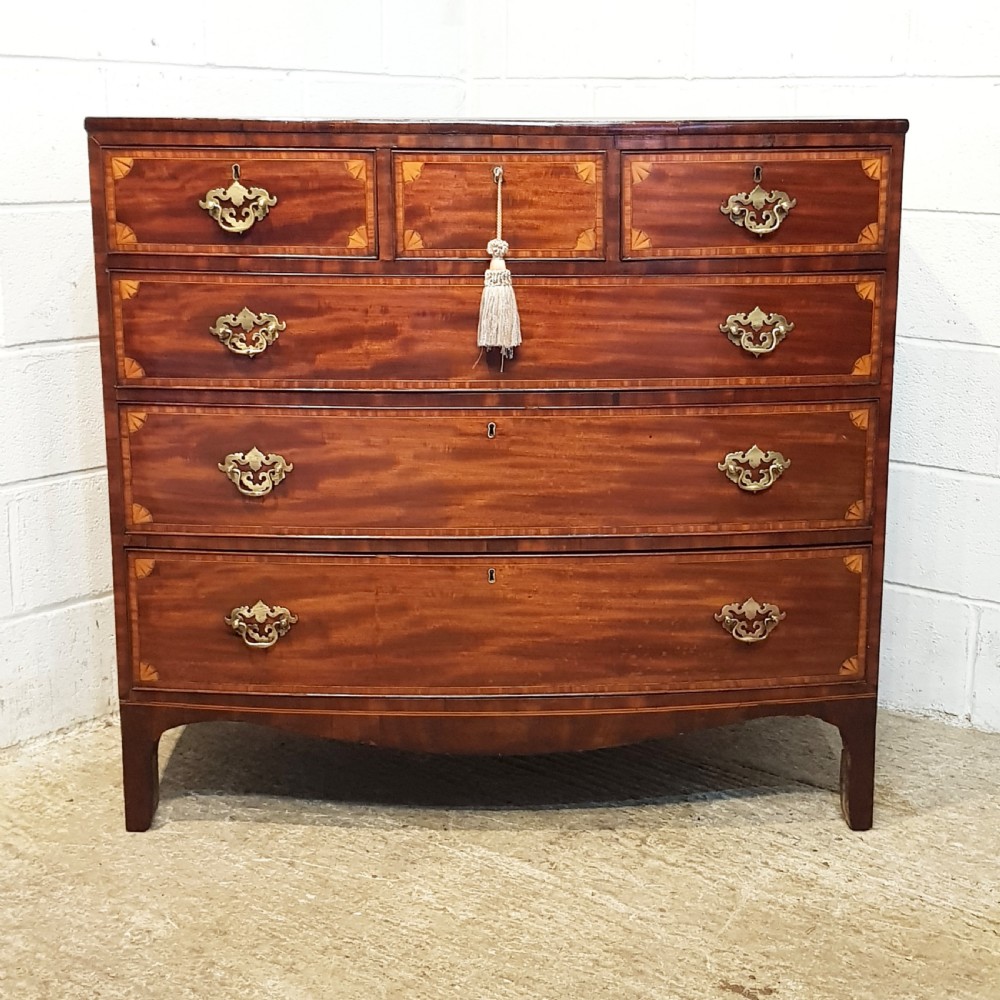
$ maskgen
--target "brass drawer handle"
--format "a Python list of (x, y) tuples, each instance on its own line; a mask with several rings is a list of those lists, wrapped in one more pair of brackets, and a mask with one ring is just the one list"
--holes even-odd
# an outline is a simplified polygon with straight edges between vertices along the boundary
[[(762, 169), (759, 165), (754, 168), (754, 181), (756, 186), (749, 193), (743, 192), (729, 196), (728, 200), (722, 204), (720, 209), (735, 225), (744, 227), (750, 232), (760, 237), (776, 231), (793, 207), (797, 204), (797, 200), (781, 190), (764, 191), (761, 187)], [(757, 212), (761, 213), (759, 222)]]
[[(225, 189), (221, 187), (212, 189), (207, 192), (204, 199), (198, 202), (199, 207), (204, 208), (226, 233), (241, 234), (251, 228), (255, 222), (263, 219), (277, 202), (277, 196), (271, 196), (266, 189), (259, 187), (246, 188), (240, 181), (240, 168), (238, 164), (232, 164), (232, 183)], [(241, 209), (238, 218), (236, 209)]]
[[(718, 464), (718, 469), (725, 473), (726, 477), (742, 490), (753, 493), (766, 490), (772, 486), (792, 462), (777, 451), (763, 451), (755, 444), (745, 452), (733, 452), (726, 455), (723, 461)], [(766, 463), (766, 468), (760, 469)]]
[(749, 643), (759, 642), (767, 638), (770, 634), (786, 616), (776, 605), (768, 603), (759, 604), (751, 596), (741, 605), (734, 603), (725, 605), (714, 617), (731, 636), (739, 641)]
[(254, 606), (236, 606), (224, 620), (249, 648), (269, 648), (290, 630), (291, 626), (298, 621), (298, 617), (285, 607), (278, 605), (272, 607), (265, 604), (261, 599)]
[(245, 453), (231, 453), (217, 466), (237, 488), (241, 494), (253, 497), (261, 497), (266, 495), (285, 478), (286, 474), (294, 469), (294, 465), (278, 454), (264, 454), (255, 447)]
[(259, 315), (244, 307), (239, 313), (220, 315), (209, 331), (214, 336), (233, 353), (252, 358), (266, 350), (278, 337), (280, 332), (286, 329), (286, 324), (278, 319), (274, 314), (263, 312)]
[(727, 317), (725, 322), (719, 326), (720, 331), (726, 334), (729, 340), (755, 357), (773, 352), (777, 346), (796, 325), (777, 313), (766, 313), (757, 306), (751, 312), (732, 314)]

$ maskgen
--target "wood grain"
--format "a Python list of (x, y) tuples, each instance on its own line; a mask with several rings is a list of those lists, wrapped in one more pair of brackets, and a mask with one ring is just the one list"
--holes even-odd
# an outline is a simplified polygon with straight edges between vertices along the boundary
[[(871, 150), (795, 153), (746, 152), (637, 155), (623, 156), (623, 257), (773, 255), (795, 253), (841, 253), (885, 249), (888, 190), (891, 172), (888, 155)], [(760, 237), (735, 224), (719, 210), (731, 195), (754, 189), (753, 171), (756, 164), (762, 167), (761, 187), (766, 191), (782, 190), (798, 202), (774, 233)], [(880, 164), (878, 176), (873, 178), (865, 165), (874, 160)], [(867, 237), (861, 234), (874, 223)]]
[[(878, 381), (877, 361), (856, 372), (859, 357), (878, 357), (881, 332), (881, 279), (879, 275), (543, 278), (519, 277), (515, 285), (524, 342), (501, 372), (494, 358), (480, 358), (475, 342), (482, 282), (480, 277), (313, 279), (160, 273), (134, 280), (116, 277), (115, 320), (120, 379), (135, 381), (125, 359), (141, 366), (143, 385), (386, 388), (533, 388), (812, 385), (870, 385)], [(221, 316), (244, 308), (276, 315), (287, 326), (273, 345), (253, 359), (233, 354), (208, 331)], [(785, 316), (795, 327), (771, 354), (755, 357), (730, 341), (720, 328), (730, 315), (750, 312), (756, 307)]]
[[(619, 693), (672, 690), (715, 690), (844, 682), (840, 664), (850, 656), (864, 657), (863, 594), (867, 580), (844, 569), (842, 550), (766, 550), (728, 554), (564, 557), (295, 557), (157, 553), (154, 573), (133, 579), (135, 683), (146, 686), (138, 667), (156, 651), (159, 690), (435, 694)], [(271, 649), (249, 649), (222, 620), (233, 608), (258, 601), (286, 606), (300, 620)], [(724, 604), (752, 597), (778, 605), (787, 616), (764, 642), (749, 644), (734, 640), (713, 617)]]
[[(132, 531), (338, 535), (580, 535), (821, 529), (870, 522), (873, 421), (864, 432), (852, 424), (853, 404), (642, 409), (432, 410), (259, 409), (149, 406), (141, 429), (128, 435), (125, 459), (126, 495), (152, 513), (151, 521), (131, 523)], [(217, 467), (226, 456), (253, 448), (280, 455), (295, 468), (266, 497), (243, 497)], [(791, 465), (768, 490), (752, 494), (739, 489), (718, 467), (730, 452), (744, 452), (755, 445), (791, 460)], [(862, 510), (854, 506), (860, 496), (868, 501)]]
[(509, 258), (555, 257), (600, 259), (604, 256), (603, 201), (604, 159), (591, 153), (527, 154), (499, 150), (489, 153), (439, 154), (416, 151), (396, 154), (394, 164), (396, 210), (396, 252), (399, 257), (473, 257), (489, 262), (485, 244), (496, 235), (496, 188), (492, 174), (494, 166), (503, 167), (503, 237), (510, 245)]
[[(172, 149), (113, 151), (104, 154), (109, 249), (139, 252), (250, 254), (275, 253), (324, 253), (346, 257), (375, 257), (374, 160), (370, 152), (358, 150), (291, 153), (239, 149), (203, 151)], [(241, 184), (263, 187), (279, 201), (244, 234), (226, 234), (198, 203), (210, 189), (230, 187), (233, 163), (241, 167)], [(113, 164), (124, 155), (134, 161), (128, 173), (119, 177)], [(135, 238), (123, 244), (115, 231), (118, 225), (126, 225)]]

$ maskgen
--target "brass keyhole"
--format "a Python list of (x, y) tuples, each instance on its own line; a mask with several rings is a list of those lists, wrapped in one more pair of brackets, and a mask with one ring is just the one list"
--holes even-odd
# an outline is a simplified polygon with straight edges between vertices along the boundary
[(487, 425), (487, 437), (491, 439), (495, 438), (497, 428), (495, 422), (489, 422)]
[(240, 181), (240, 168), (239, 164), (232, 164), (232, 176), (234, 181)]
[(755, 184), (759, 184), (762, 179), (762, 167), (758, 164), (754, 169), (754, 174), (753, 176)]
[(487, 575), (488, 583), (493, 585), (496, 581), (496, 572), (494, 568), (490, 568)]

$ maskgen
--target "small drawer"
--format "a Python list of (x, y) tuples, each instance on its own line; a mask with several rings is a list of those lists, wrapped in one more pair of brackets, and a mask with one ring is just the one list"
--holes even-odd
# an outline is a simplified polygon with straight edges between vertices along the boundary
[(133, 685), (153, 691), (392, 694), (397, 695), (560, 693), (623, 693), (827, 685), (864, 682), (869, 549), (761, 550), (699, 555), (379, 557), (183, 554), (151, 550), (130, 554), (128, 575)]
[(269, 151), (215, 148), (208, 150), (156, 149), (106, 151), (104, 158), (108, 250), (115, 252), (255, 254), (310, 254), (343, 257), (376, 257), (374, 154), (370, 151)]
[(751, 276), (541, 277), (517, 279), (516, 290), (524, 341), (500, 372), (495, 355), (481, 357), (475, 343), (482, 278), (302, 277), (146, 273), (114, 277), (112, 295), (119, 384), (139, 387), (372, 388), (504, 388), (513, 389), (795, 385), (869, 385), (878, 383), (884, 278), (879, 273)]
[(520, 154), (501, 151), (486, 153), (435, 153), (415, 151), (395, 154), (393, 162), (396, 203), (396, 253), (398, 257), (468, 257), (489, 260), (485, 245), (496, 236), (497, 186), (492, 175), (495, 166), (503, 167), (503, 237), (510, 245), (509, 258), (604, 258), (603, 208), (605, 167), (604, 154), (591, 152), (539, 153)]
[(717, 407), (526, 409), (313, 409), (166, 406), (122, 407), (125, 503), (130, 532), (327, 536), (558, 536), (804, 530), (869, 526), (872, 518), (872, 452), (875, 430), (875, 404), (851, 403)]
[(815, 254), (885, 252), (890, 166), (889, 154), (870, 150), (775, 152), (632, 153), (622, 156), (622, 254), (625, 259), (717, 256), (745, 256), (810, 253)]

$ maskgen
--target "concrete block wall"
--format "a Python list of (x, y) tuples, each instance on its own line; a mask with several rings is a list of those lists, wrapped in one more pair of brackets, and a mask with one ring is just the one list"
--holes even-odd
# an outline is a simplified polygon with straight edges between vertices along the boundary
[(1000, 329), (995, 319), (993, 286), (1000, 252), (1000, 81), (994, 43), (1000, 35), (1000, 6), (980, 1), (844, 0), (833, 8), (773, 0), (763, 24), (735, 0), (545, 0), (350, 0), (242, 0), (235, 26), (221, 0), (98, 8), (66, 2), (55, 9), (21, 4), (4, 14), (0, 45), (5, 145), (0, 164), (0, 376), (4, 459), (0, 470), (0, 747), (20, 742), (111, 712), (115, 704), (110, 579), (84, 121), (86, 115), (300, 118), (567, 118), (908, 117), (911, 121), (905, 182), (897, 392), (894, 412), (882, 691), (884, 704), (1000, 731)]

